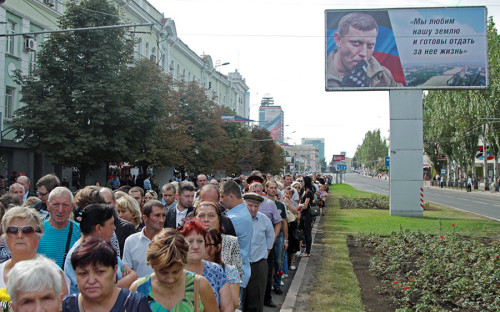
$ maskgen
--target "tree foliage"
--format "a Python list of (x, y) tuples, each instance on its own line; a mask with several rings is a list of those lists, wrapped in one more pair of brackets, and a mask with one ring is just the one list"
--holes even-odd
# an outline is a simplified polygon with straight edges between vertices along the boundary
[[(18, 136), (26, 145), (50, 158), (54, 164), (79, 168), (83, 183), (88, 171), (108, 162), (129, 162), (142, 168), (173, 166), (182, 172), (197, 173), (215, 173), (223, 169), (228, 175), (256, 169), (277, 173), (284, 165), (284, 156), (280, 147), (272, 140), (268, 131), (260, 128), (249, 129), (246, 125), (238, 123), (222, 123), (221, 115), (234, 113), (227, 108), (218, 106), (208, 94), (207, 90), (194, 82), (174, 82), (171, 76), (162, 72), (158, 66), (149, 60), (132, 61), (133, 42), (128, 40), (124, 29), (109, 29), (57, 33), (50, 36), (38, 54), (38, 67), (30, 76), (17, 75), (22, 88), (22, 100), (26, 105), (19, 109), (13, 123)], [(116, 25), (120, 23), (119, 13), (112, 0), (75, 0), (70, 2), (59, 23), (61, 29)]]
[(257, 169), (263, 172), (269, 172), (273, 174), (279, 174), (286, 164), (284, 150), (279, 146), (276, 143), (272, 138), (270, 133), (267, 129), (256, 126), (253, 126), (251, 132), (252, 140), (251, 147), (251, 151), (253, 159), (251, 162), (253, 169)]
[[(500, 88), (500, 38), (491, 17), (488, 23), (488, 36), (489, 88), (481, 90), (455, 91), (430, 91), (424, 98), (424, 149), (438, 173), (442, 167), (447, 166), (454, 174), (454, 180), (464, 179), (469, 172), (475, 172), (474, 167), (476, 153), (480, 140), (497, 159), (500, 145), (500, 103), (498, 99)], [(446, 162), (441, 156), (446, 155)]]
[(358, 146), (354, 157), (357, 161), (356, 166), (363, 166), (371, 170), (379, 170), (384, 168), (384, 159), (388, 154), (388, 149), (387, 145), (386, 140), (382, 138), (380, 133), (380, 129), (372, 131), (368, 131), (365, 135), (362, 144)]
[[(80, 167), (84, 179), (87, 170), (97, 167), (104, 161), (126, 161), (135, 155), (129, 149), (147, 135), (143, 130), (148, 121), (140, 118), (141, 102), (130, 99), (127, 89), (130, 85), (128, 78), (129, 71), (127, 67), (132, 60), (133, 43), (126, 38), (124, 29), (112, 29), (68, 32), (52, 34), (38, 54), (38, 67), (31, 76), (19, 77), (22, 88), (22, 100), (26, 105), (17, 111), (13, 124), (18, 136), (28, 146), (48, 156), (55, 164)], [(68, 3), (67, 10), (60, 20), (59, 25), (61, 29), (114, 25), (119, 23), (118, 11), (111, 2), (104, 0), (85, 0), (78, 4), (74, 1)], [(94, 12), (104, 12), (99, 15)]]

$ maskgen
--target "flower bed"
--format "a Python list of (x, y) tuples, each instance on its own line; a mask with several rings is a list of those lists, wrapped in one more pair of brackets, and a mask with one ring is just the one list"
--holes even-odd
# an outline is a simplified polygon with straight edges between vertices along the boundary
[(390, 294), (400, 311), (500, 311), (500, 242), (496, 240), (490, 240), (482, 241), (462, 236), (455, 233), (448, 235), (433, 235), (416, 231), (402, 230), (387, 237), (370, 234), (358, 234), (356, 238), (358, 243), (370, 248), (374, 248), (375, 255), (370, 261), (370, 271), (379, 278), (383, 280), (382, 293)]
[(389, 210), (389, 196), (375, 194), (370, 197), (366, 198), (353, 197), (347, 196), (342, 196), (339, 200), (340, 205), (341, 209), (382, 209)]

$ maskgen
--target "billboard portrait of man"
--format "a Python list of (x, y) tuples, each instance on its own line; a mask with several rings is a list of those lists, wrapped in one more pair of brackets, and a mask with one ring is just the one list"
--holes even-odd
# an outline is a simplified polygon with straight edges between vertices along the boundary
[(408, 88), (413, 89), (480, 89), (488, 87), (488, 43), (486, 6), (475, 7), (371, 9), (355, 10), (325, 10), (325, 91), (354, 90), (387, 90)]
[[(374, 17), (368, 14), (360, 12), (353, 12), (344, 15), (341, 17), (336, 30), (333, 35), (335, 49), (327, 54), (326, 65), (326, 77), (327, 89), (344, 88), (387, 87), (402, 87), (403, 83), (396, 81), (391, 70), (384, 66), (374, 57), (375, 47), (377, 43), (377, 37), (379, 34), (379, 27)], [(398, 58), (399, 70), (401, 67), (400, 63)], [(402, 70), (400, 70), (403, 80)]]

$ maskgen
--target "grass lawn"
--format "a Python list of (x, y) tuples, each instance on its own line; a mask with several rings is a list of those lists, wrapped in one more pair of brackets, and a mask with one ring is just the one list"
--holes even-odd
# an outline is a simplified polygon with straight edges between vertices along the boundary
[(325, 234), (320, 238), (316, 238), (315, 245), (320, 244), (324, 249), (322, 262), (317, 274), (317, 281), (311, 290), (310, 311), (364, 311), (357, 279), (354, 273), (349, 257), (349, 253), (346, 243), (346, 237), (360, 232), (367, 233), (388, 234), (401, 228), (406, 228), (434, 234), (444, 234), (456, 231), (461, 235), (500, 238), (500, 222), (443, 206), (430, 203), (433, 211), (424, 211), (424, 218), (418, 218), (390, 216), (388, 210), (360, 209), (340, 209), (339, 198), (343, 196), (370, 197), (371, 193), (361, 192), (346, 184), (332, 185), (329, 193), (330, 197), (327, 203), (327, 215), (321, 218), (320, 230)]

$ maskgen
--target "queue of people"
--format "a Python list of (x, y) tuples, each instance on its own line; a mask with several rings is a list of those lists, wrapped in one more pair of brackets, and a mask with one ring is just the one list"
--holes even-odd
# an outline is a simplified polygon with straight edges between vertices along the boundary
[(10, 202), (0, 198), (0, 214), (3, 234), (0, 246), (0, 288), (6, 288), (11, 297), (13, 311), (154, 311), (263, 311), (263, 306), (276, 307), (271, 294), (282, 295), (282, 279), (289, 270), (296, 270), (296, 257), (311, 257), (311, 229), (314, 218), (309, 211), (312, 205), (324, 206), (331, 178), (318, 176), (273, 176), (254, 171), (249, 177), (227, 178), (218, 181), (200, 173), (196, 180), (196, 185), (188, 181), (172, 182), (161, 187), (161, 197), (153, 190), (145, 190), (139, 186), (113, 189), (96, 185), (85, 186), (74, 195), (53, 173), (42, 177), (37, 183), (37, 197), (30, 196), (14, 187)]

